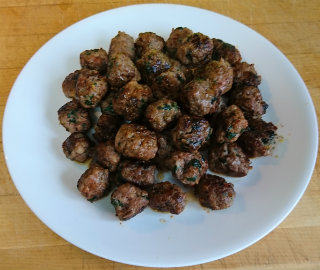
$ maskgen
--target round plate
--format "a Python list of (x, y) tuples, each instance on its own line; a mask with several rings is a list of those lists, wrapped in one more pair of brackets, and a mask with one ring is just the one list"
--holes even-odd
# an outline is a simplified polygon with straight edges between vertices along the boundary
[[(233, 20), (209, 11), (186, 6), (162, 4), (149, 4), (124, 7), (103, 12), (78, 22), (57, 35), (48, 42), (31, 58), (18, 77), (9, 96), (3, 122), (3, 140), (6, 162), (15, 185), (28, 206), (52, 230), (71, 243), (89, 252), (107, 259), (129, 264), (154, 267), (172, 267), (199, 264), (218, 259), (239, 251), (259, 240), (277, 226), (292, 210), (304, 192), (312, 175), (317, 153), (317, 123), (314, 108), (307, 89), (300, 76), (284, 55), (267, 40), (249, 28)], [(119, 30), (124, 31), (136, 38), (140, 32), (152, 31), (166, 39), (174, 27), (185, 26), (191, 29), (236, 45), (242, 53), (243, 60), (255, 64), (256, 69), (263, 79), (260, 87), (263, 97), (270, 106), (264, 119), (277, 124), (279, 133), (285, 140), (277, 145), (273, 156), (253, 160), (253, 168), (245, 178), (226, 178), (234, 184), (237, 195), (233, 206), (226, 210), (216, 211), (205, 210), (190, 196), (185, 210), (178, 216), (146, 210), (129, 221), (119, 222), (108, 197), (94, 203), (89, 203), (79, 193), (76, 187), (77, 180), (87, 167), (65, 159), (61, 146), (68, 134), (58, 123), (57, 111), (67, 100), (61, 91), (61, 83), (68, 74), (79, 68), (79, 55), (82, 50), (94, 48), (108, 48), (110, 40)]]

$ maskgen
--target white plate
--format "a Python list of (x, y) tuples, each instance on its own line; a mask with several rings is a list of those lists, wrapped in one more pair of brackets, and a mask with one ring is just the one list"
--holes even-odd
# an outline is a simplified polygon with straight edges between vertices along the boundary
[[(308, 184), (315, 164), (317, 149), (317, 123), (314, 108), (307, 89), (296, 70), (280, 51), (264, 38), (249, 28), (231, 19), (206, 10), (185, 6), (161, 4), (151, 4), (125, 7), (100, 13), (79, 22), (64, 30), (49, 41), (31, 58), (18, 77), (12, 89), (7, 103), (3, 124), (3, 139), (6, 162), (13, 180), (22, 197), (35, 214), (50, 228), (69, 242), (89, 252), (108, 259), (129, 264), (156, 267), (170, 267), (200, 264), (227, 256), (245, 248), (260, 239), (276, 227), (289, 213), (300, 199)], [(172, 27), (185, 26), (213, 37), (217, 37), (238, 46), (245, 61), (253, 63), (263, 79), (261, 89), (264, 98), (270, 106), (265, 119), (278, 125), (280, 135), (284, 136), (284, 142), (279, 144), (273, 156), (255, 160), (248, 176), (241, 179), (227, 178), (235, 184), (237, 195), (233, 206), (226, 210), (212, 212), (204, 210), (197, 202), (191, 200), (182, 214), (173, 217), (169, 214), (159, 214), (148, 209), (131, 220), (120, 223), (115, 216), (108, 197), (93, 204), (82, 198), (76, 188), (76, 182), (86, 167), (67, 160), (62, 153), (61, 144), (68, 134), (58, 123), (56, 111), (67, 101), (61, 90), (61, 84), (66, 75), (79, 68), (79, 53), (86, 49), (102, 47), (108, 49), (110, 39), (121, 29), (136, 38), (139, 32), (153, 31), (167, 39)]]

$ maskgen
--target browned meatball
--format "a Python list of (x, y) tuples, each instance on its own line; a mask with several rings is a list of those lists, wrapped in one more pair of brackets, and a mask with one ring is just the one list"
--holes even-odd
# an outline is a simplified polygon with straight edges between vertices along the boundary
[(233, 67), (234, 78), (233, 78), (235, 86), (250, 85), (254, 86), (258, 86), (261, 82), (261, 76), (257, 74), (257, 73), (254, 67), (254, 64), (249, 64), (245, 62), (237, 62)]
[(207, 207), (214, 210), (218, 210), (225, 209), (229, 207), (233, 204), (234, 198), (236, 194), (233, 187), (233, 184), (226, 182), (224, 178), (215, 175), (205, 174), (201, 179), (199, 183), (196, 188), (196, 193), (199, 199), (200, 204), (205, 207)]
[(180, 94), (180, 89), (182, 88), (186, 81), (186, 77), (184, 73), (183, 68), (178, 62), (179, 61), (174, 61), (169, 69), (161, 73), (157, 76), (155, 78), (151, 83), (151, 87), (155, 96), (160, 99), (161, 98), (166, 96), (173, 99), (178, 99), (178, 98)]
[(76, 89), (76, 99), (78, 100), (82, 107), (87, 108), (95, 108), (107, 92), (107, 82), (105, 76), (100, 75), (98, 71), (85, 69), (80, 72), (77, 82)]
[(233, 70), (229, 63), (222, 59), (219, 61), (211, 61), (207, 64), (203, 70), (202, 77), (207, 79), (213, 83), (216, 90), (221, 96), (231, 89), (233, 82)]
[(271, 154), (272, 146), (274, 145), (275, 141), (277, 127), (273, 123), (269, 122), (265, 122), (264, 120), (260, 119), (250, 119), (249, 122), (249, 130), (244, 132), (240, 137), (238, 141), (241, 146), (248, 156), (251, 158), (270, 155)]
[(151, 84), (155, 77), (161, 73), (167, 70), (171, 67), (171, 63), (169, 58), (163, 52), (155, 50), (148, 50), (136, 63), (138, 68), (142, 75), (144, 79), (147, 83)]
[(139, 186), (149, 186), (153, 184), (155, 179), (155, 171), (156, 167), (153, 165), (146, 163), (138, 161), (125, 161), (120, 164), (121, 169), (120, 172), (121, 178), (125, 181), (135, 184)]
[(89, 157), (89, 153), (91, 144), (90, 141), (86, 135), (80, 132), (77, 132), (73, 133), (64, 141), (62, 145), (63, 151), (65, 155), (68, 159), (73, 160), (79, 162), (85, 162)]
[(172, 30), (168, 39), (166, 42), (166, 46), (167, 50), (171, 56), (175, 56), (177, 50), (181, 45), (186, 38), (193, 34), (192, 30), (186, 27), (177, 27), (179, 28), (172, 29)]
[(109, 182), (109, 171), (97, 165), (94, 165), (86, 170), (81, 176), (77, 184), (77, 188), (86, 199), (92, 202), (105, 196), (106, 196), (109, 190), (110, 183)]
[(212, 38), (214, 46), (212, 56), (213, 60), (217, 60), (218, 61), (222, 58), (230, 63), (230, 65), (234, 65), (235, 63), (240, 62), (242, 58), (239, 50), (233, 45), (225, 42), (219, 39)]
[(131, 60), (134, 60), (135, 56), (135, 50), (134, 39), (129, 35), (124, 32), (118, 31), (118, 34), (113, 38), (112, 38), (109, 49), (109, 55), (118, 54), (124, 54), (128, 56)]
[(119, 115), (123, 116), (127, 120), (133, 121), (139, 119), (143, 114), (145, 109), (152, 99), (153, 97), (151, 89), (146, 85), (139, 84), (135, 81), (130, 81), (132, 82), (127, 83), (124, 87), (120, 89), (116, 97), (114, 97), (112, 102), (113, 110)]
[(146, 161), (154, 158), (158, 149), (157, 142), (157, 138), (154, 132), (149, 130), (145, 127), (140, 125), (134, 124), (123, 124), (120, 128), (116, 136), (115, 141), (115, 146), (116, 150), (122, 154), (127, 157)]
[(249, 158), (247, 156), (239, 146), (235, 143), (226, 143), (222, 144), (213, 144), (210, 150), (209, 157), (209, 169), (217, 173), (221, 173), (229, 176), (238, 177), (242, 177), (248, 174), (249, 169), (251, 169), (250, 162)]
[(184, 86), (181, 92), (181, 100), (184, 105), (188, 110), (190, 114), (198, 116), (203, 116), (214, 112), (218, 109), (217, 104), (218, 94), (213, 86), (212, 88), (212, 83), (208, 80), (200, 79), (196, 79), (198, 80), (193, 80)]
[(101, 49), (84, 50), (80, 55), (80, 64), (83, 70), (84, 69), (90, 69), (100, 71), (98, 72), (103, 73), (106, 71), (107, 67), (108, 57), (107, 53), (104, 49), (100, 48)]
[(77, 132), (85, 132), (89, 130), (91, 126), (91, 123), (88, 111), (80, 106), (76, 101), (70, 101), (61, 107), (58, 111), (58, 117), (61, 125), (65, 127), (66, 130), (72, 133)]
[(246, 117), (255, 118), (259, 118), (264, 114), (265, 114), (268, 107), (267, 103), (263, 101), (260, 91), (257, 87), (253, 86), (246, 86), (239, 89), (236, 89), (231, 92), (230, 101), (230, 103), (237, 105), (243, 112)]
[(64, 93), (67, 98), (71, 98), (71, 99), (75, 98), (76, 94), (76, 86), (79, 74), (81, 73), (79, 72), (81, 71), (77, 70), (72, 73), (69, 74), (64, 80), (62, 84), (62, 88)]
[(126, 183), (121, 185), (112, 193), (111, 198), (111, 203), (115, 208), (116, 214), (119, 219), (124, 221), (129, 219), (142, 212), (147, 206), (149, 202), (148, 197), (148, 192), (141, 189), (129, 183)]
[(116, 152), (114, 145), (114, 141), (108, 140), (110, 141), (102, 142), (98, 143), (94, 149), (93, 154), (93, 159), (97, 161), (97, 163), (108, 169), (110, 172), (114, 172), (116, 170), (121, 158), (120, 154)]
[(153, 161), (156, 165), (157, 169), (161, 171), (167, 171), (171, 170), (171, 166), (170, 161), (171, 154), (174, 150), (172, 143), (172, 141), (171, 136), (170, 136), (166, 134), (157, 134), (157, 140), (158, 150), (156, 156)]
[(105, 141), (110, 139), (114, 139), (117, 132), (122, 122), (121, 118), (120, 117), (104, 114), (102, 114), (98, 119), (97, 123), (94, 129), (95, 133), (93, 135), (96, 140), (101, 141)]
[(136, 49), (136, 53), (138, 57), (140, 57), (148, 51), (151, 50), (162, 51), (163, 47), (164, 49), (165, 42), (163, 38), (159, 36), (154, 33), (150, 32), (146, 32), (144, 33), (139, 33), (139, 35), (136, 41), (135, 45)]
[(176, 148), (185, 151), (195, 151), (201, 148), (205, 144), (209, 141), (212, 131), (212, 130), (207, 120), (194, 116), (184, 115), (180, 117), (176, 126), (172, 131), (173, 142)]
[(208, 167), (208, 163), (199, 152), (184, 152), (176, 151), (172, 153), (170, 160), (170, 165), (172, 172), (173, 177), (181, 181), (184, 185), (191, 186), (197, 185), (202, 175), (207, 171)]
[(176, 53), (176, 57), (184, 64), (189, 65), (197, 65), (207, 61), (212, 58), (211, 57), (213, 49), (213, 43), (211, 39), (207, 36), (201, 33), (193, 33), (193, 34), (187, 37), (177, 49)]
[(178, 186), (167, 181), (159, 183), (153, 185), (152, 189), (149, 193), (149, 205), (152, 209), (163, 212), (169, 212), (172, 214), (180, 214), (184, 210), (186, 203), (186, 193)]
[(181, 111), (179, 105), (174, 101), (167, 98), (163, 98), (161, 99), (148, 105), (147, 109), (146, 107), (145, 115), (149, 123), (153, 129), (159, 132), (165, 129), (171, 123), (181, 116)]
[(217, 143), (228, 143), (235, 142), (238, 138), (245, 130), (248, 126), (248, 122), (245, 118), (243, 113), (239, 107), (235, 105), (231, 105), (221, 112), (219, 116), (219, 120), (216, 123), (215, 138)]
[(112, 102), (113, 98), (116, 96), (116, 92), (108, 92), (108, 93), (100, 103), (101, 113), (104, 114), (114, 116), (118, 115), (114, 112)]
[(112, 54), (109, 59), (107, 73), (107, 77), (108, 83), (112, 86), (117, 88), (121, 87), (127, 83), (132, 80), (139, 81), (141, 78), (140, 73), (133, 62), (127, 55), (123, 54)]

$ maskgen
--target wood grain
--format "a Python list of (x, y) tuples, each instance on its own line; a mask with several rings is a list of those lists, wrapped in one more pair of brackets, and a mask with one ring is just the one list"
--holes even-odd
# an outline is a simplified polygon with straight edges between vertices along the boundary
[[(160, 2), (183, 4), (200, 7), (226, 15), (247, 25), (263, 35), (273, 43), (286, 55), (296, 68), (306, 83), (315, 106), (318, 118), (320, 114), (320, 78), (318, 74), (320, 69), (320, 4), (318, 0), (305, 1), (271, 0), (242, 1), (234, 0), (177, 0)], [(6, 167), (3, 152), (1, 149), (0, 163), (0, 270), (5, 269), (134, 269), (153, 269), (125, 265), (100, 258), (81, 250), (62, 239), (43, 224), (26, 205), (15, 188)], [(161, 1), (91, 0), (81, 0), (77, 1), (67, 0), (0, 0), (0, 101), (1, 125), (6, 101), (14, 81), (23, 67), (30, 58), (41, 46), (58, 32), (81, 19), (102, 11), (130, 4), (153, 3)], [(192, 270), (209, 269), (320, 269), (320, 162), (318, 158), (311, 181), (303, 197), (291, 214), (272, 232), (264, 238), (247, 249), (226, 258), (205, 264), (183, 268)]]

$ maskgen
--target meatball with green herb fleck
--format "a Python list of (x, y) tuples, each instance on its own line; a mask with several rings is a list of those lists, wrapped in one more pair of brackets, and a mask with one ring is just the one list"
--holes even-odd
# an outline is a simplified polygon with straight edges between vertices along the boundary
[(155, 102), (148, 105), (145, 112), (145, 116), (152, 128), (156, 131), (160, 132), (164, 130), (166, 128), (173, 122), (181, 116), (181, 111), (179, 105), (174, 101), (167, 98), (163, 98)]
[(162, 212), (169, 212), (177, 215), (181, 213), (184, 209), (186, 204), (186, 194), (178, 185), (170, 183), (169, 181), (154, 184), (149, 194), (149, 206), (153, 209)]
[(177, 49), (176, 54), (177, 59), (179, 59), (182, 64), (196, 66), (204, 63), (211, 60), (211, 56), (213, 51), (213, 41), (207, 36), (203, 34), (198, 32), (199, 33), (194, 33), (187, 37)]
[(200, 204), (204, 207), (209, 208), (213, 210), (219, 210), (228, 208), (232, 205), (236, 194), (233, 187), (234, 187), (232, 183), (229, 183), (223, 178), (215, 175), (205, 174), (201, 179), (199, 183), (196, 187), (195, 192), (199, 199)]
[(156, 133), (147, 129), (146, 127), (141, 125), (131, 123), (129, 124), (123, 124), (118, 131), (115, 138), (115, 147), (117, 151), (126, 157), (140, 160), (147, 161), (154, 158), (158, 150)]
[(152, 32), (146, 32), (142, 33), (139, 33), (138, 37), (135, 43), (136, 51), (136, 53), (138, 57), (142, 57), (145, 53), (151, 50), (160, 51), (162, 51), (165, 45), (165, 42), (163, 38)]
[(129, 183), (121, 184), (116, 190), (114, 190), (111, 196), (111, 203), (114, 207), (116, 212), (116, 216), (121, 220), (126, 221), (140, 213), (146, 208), (149, 203), (148, 196), (148, 192), (141, 189), (134, 185)]
[(178, 27), (174, 29), (173, 28), (168, 39), (166, 42), (166, 48), (170, 55), (174, 57), (176, 54), (177, 49), (178, 49), (186, 38), (193, 34), (193, 31), (186, 27)]
[(272, 147), (275, 143), (276, 134), (277, 128), (274, 124), (270, 122), (266, 122), (261, 119), (249, 119), (249, 129), (242, 134), (239, 139), (239, 143), (243, 149), (250, 158), (260, 157), (263, 156), (267, 156), (271, 154)]
[(114, 54), (122, 54), (126, 55), (132, 60), (134, 60), (135, 56), (135, 48), (134, 41), (133, 37), (132, 37), (124, 32), (118, 30), (118, 34), (111, 40), (109, 50), (109, 56), (111, 56)]
[(239, 107), (235, 105), (231, 105), (225, 109), (219, 114), (218, 119), (215, 124), (215, 139), (217, 143), (231, 143), (237, 141), (240, 135), (245, 131), (248, 126), (248, 122), (245, 118), (243, 113)]
[(250, 161), (248, 157), (244, 152), (241, 147), (236, 144), (238, 143), (225, 143), (221, 144), (213, 144), (210, 149), (209, 154), (209, 169), (214, 172), (234, 177), (242, 177), (247, 175), (249, 170), (253, 167), (250, 166)]
[(123, 86), (115, 96), (112, 101), (112, 106), (115, 113), (122, 116), (127, 120), (133, 121), (138, 119), (142, 117), (147, 106), (151, 101), (153, 97), (152, 92), (149, 86), (140, 84), (135, 81), (132, 81)]
[(100, 103), (100, 105), (101, 113), (104, 114), (114, 116), (118, 115), (114, 112), (112, 102), (113, 98), (116, 96), (116, 92), (112, 91), (114, 92), (108, 92), (106, 96), (104, 97)]
[(124, 54), (112, 54), (109, 59), (107, 71), (107, 80), (111, 87), (119, 88), (123, 86), (132, 80), (136, 81), (140, 81), (141, 78), (140, 73), (133, 62), (130, 58), (130, 57)]
[(94, 70), (83, 69), (80, 73), (77, 81), (76, 88), (76, 99), (78, 100), (82, 107), (87, 108), (93, 108), (97, 106), (107, 92), (107, 82), (105, 76), (100, 75), (98, 71)]
[(94, 165), (86, 170), (81, 176), (79, 180), (78, 179), (77, 187), (80, 192), (88, 201), (92, 202), (106, 196), (109, 191), (110, 184), (109, 181), (109, 171), (100, 166), (96, 165)]
[(88, 131), (91, 127), (91, 121), (89, 115), (88, 110), (82, 107), (75, 101), (70, 101), (61, 107), (58, 111), (58, 116), (60, 124), (69, 132), (71, 133), (78, 132), (84, 132)]
[(173, 177), (181, 181), (184, 185), (191, 186), (197, 185), (201, 177), (207, 171), (208, 167), (208, 163), (199, 152), (186, 152), (176, 151), (171, 154), (170, 161), (170, 165)]
[(96, 70), (100, 72), (102, 74), (106, 72), (107, 67), (108, 57), (107, 53), (104, 49), (100, 48), (101, 49), (84, 50), (80, 55), (80, 64), (82, 69), (87, 69)]
[(172, 131), (172, 135), (173, 143), (178, 150), (185, 151), (195, 151), (200, 149), (204, 145), (209, 142), (211, 136), (212, 130), (210, 126), (208, 121), (203, 118), (198, 117), (194, 116), (184, 115), (180, 117), (175, 127)]

